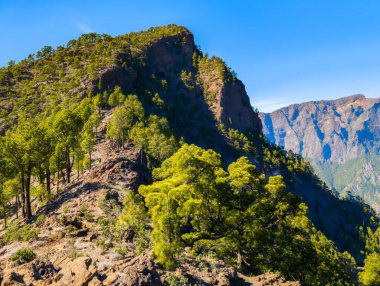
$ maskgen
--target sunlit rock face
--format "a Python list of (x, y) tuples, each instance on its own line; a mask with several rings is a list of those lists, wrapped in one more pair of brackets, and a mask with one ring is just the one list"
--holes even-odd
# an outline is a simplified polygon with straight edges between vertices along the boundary
[(260, 113), (263, 125), (263, 132), (270, 141), (302, 155), (310, 160), (316, 171), (330, 186), (345, 195), (348, 193), (366, 199), (364, 200), (380, 212), (380, 175), (378, 171), (380, 167), (380, 98), (367, 98), (363, 95), (359, 94), (335, 100), (323, 101), (315, 101), (292, 105), (282, 108), (271, 113)]

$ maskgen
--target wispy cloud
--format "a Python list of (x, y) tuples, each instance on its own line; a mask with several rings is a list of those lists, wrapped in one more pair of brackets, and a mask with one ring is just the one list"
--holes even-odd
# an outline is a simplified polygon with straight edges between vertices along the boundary
[(290, 104), (289, 101), (277, 98), (275, 98), (271, 99), (259, 100), (251, 102), (253, 106), (253, 107), (258, 108), (259, 111), (262, 112), (271, 112), (278, 109), (286, 106)]
[(83, 23), (76, 23), (76, 26), (78, 30), (82, 33), (89, 33), (94, 32), (94, 29), (87, 24)]

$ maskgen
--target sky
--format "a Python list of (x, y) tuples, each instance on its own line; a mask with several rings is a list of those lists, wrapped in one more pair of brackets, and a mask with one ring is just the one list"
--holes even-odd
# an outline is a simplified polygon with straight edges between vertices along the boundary
[(359, 93), (376, 98), (380, 97), (380, 1), (376, 0), (208, 0), (175, 1), (111, 0), (104, 1), (70, 0), (60, 1), (0, 0), (0, 66), (5, 66), (11, 60), (18, 61), (39, 50), (46, 45), (55, 46), (62, 45), (84, 33), (92, 32), (105, 33), (113, 36), (146, 29), (152, 26), (163, 25), (174, 23), (185, 26), (194, 34), (196, 43), (204, 52), (221, 57), (238, 75), (245, 85), (252, 105), (261, 111), (268, 112), (290, 104), (323, 99), (333, 99)]

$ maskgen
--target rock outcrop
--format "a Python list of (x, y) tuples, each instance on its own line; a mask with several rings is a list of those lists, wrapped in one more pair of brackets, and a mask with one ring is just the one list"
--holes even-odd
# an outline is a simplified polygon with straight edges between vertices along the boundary
[(292, 105), (280, 109), (269, 114), (260, 113), (264, 128), (263, 132), (269, 140), (287, 149), (300, 154), (304, 157), (324, 161), (335, 163), (342, 163), (366, 153), (373, 152), (379, 154), (380, 148), (380, 99), (371, 99), (367, 98), (363, 95), (356, 95), (348, 97), (329, 101), (316, 101)]
[(345, 194), (359, 195), (379, 211), (380, 199), (374, 190), (379, 189), (380, 176), (377, 171), (380, 167), (379, 163), (380, 153), (380, 98), (372, 99), (359, 94), (335, 100), (325, 101), (315, 101), (291, 105), (268, 114), (263, 113), (259, 114), (263, 124), (263, 132), (270, 141), (302, 155), (310, 161), (318, 174), (333, 188)]

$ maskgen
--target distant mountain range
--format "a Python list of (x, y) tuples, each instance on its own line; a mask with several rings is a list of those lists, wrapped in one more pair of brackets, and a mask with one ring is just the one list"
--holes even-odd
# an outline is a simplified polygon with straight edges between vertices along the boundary
[(270, 141), (308, 158), (318, 175), (329, 185), (343, 196), (358, 196), (373, 207), (376, 211), (380, 212), (380, 98), (367, 98), (363, 95), (360, 94), (334, 100), (313, 101), (300, 104), (295, 104), (282, 108), (271, 113), (261, 113), (260, 117), (262, 121), (264, 134)]

